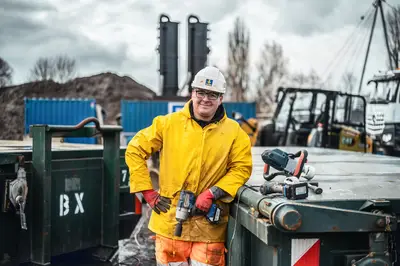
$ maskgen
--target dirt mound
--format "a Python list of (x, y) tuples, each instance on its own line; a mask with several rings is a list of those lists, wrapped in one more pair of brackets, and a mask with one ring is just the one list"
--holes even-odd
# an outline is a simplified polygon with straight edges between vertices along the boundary
[(132, 100), (152, 100), (157, 94), (150, 89), (125, 76), (122, 77), (112, 73), (103, 73), (97, 75), (86, 77), (77, 78), (64, 84), (60, 84), (52, 81), (43, 81), (27, 83), (15, 86), (6, 87), (0, 90), (0, 122), (1, 126), (0, 135), (0, 139), (9, 140), (22, 140), (24, 128), (24, 97), (31, 98), (35, 97), (50, 98), (95, 98), (97, 103), (101, 105), (107, 114), (105, 124), (115, 124), (115, 117), (120, 111), (120, 103), (121, 99)]

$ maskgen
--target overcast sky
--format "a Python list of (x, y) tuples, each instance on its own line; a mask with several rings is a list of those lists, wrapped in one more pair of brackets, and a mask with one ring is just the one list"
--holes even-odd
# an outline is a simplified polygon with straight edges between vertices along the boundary
[[(290, 68), (293, 72), (303, 71), (307, 73), (313, 67), (324, 79), (328, 67), (331, 74), (339, 76), (347, 69), (351, 70), (353, 65), (357, 74), (361, 73), (361, 68), (364, 58), (370, 24), (362, 29), (354, 30), (361, 17), (372, 6), (373, 0), (237, 0), (205, 0), (201, 1), (155, 0), (72, 0), (68, 1), (56, 0), (0, 0), (0, 54), (14, 69), (14, 83), (18, 84), (27, 81), (30, 69), (39, 56), (51, 56), (64, 53), (77, 59), (79, 75), (84, 76), (109, 71), (122, 75), (127, 75), (159, 93), (158, 55), (155, 50), (158, 44), (157, 31), (159, 15), (166, 12), (173, 21), (180, 21), (180, 64), (179, 73), (181, 84), (186, 74), (186, 19), (189, 14), (196, 14), (202, 21), (210, 23), (210, 49), (209, 63), (225, 68), (227, 63), (227, 41), (228, 31), (232, 29), (235, 17), (240, 16), (244, 19), (251, 32), (251, 65), (256, 64), (263, 42), (276, 40), (283, 46), (285, 55), (289, 58)], [(380, 16), (378, 21), (367, 67), (366, 78), (385, 66), (387, 55), (384, 47)], [(338, 52), (350, 34), (352, 36), (350, 49), (346, 49), (347, 55), (331, 63), (333, 59), (338, 59)], [(357, 50), (359, 57), (352, 61), (352, 56)], [(393, 6), (397, 0), (386, 0)], [(365, 45), (356, 48), (357, 41)], [(252, 79), (256, 76), (252, 70)]]

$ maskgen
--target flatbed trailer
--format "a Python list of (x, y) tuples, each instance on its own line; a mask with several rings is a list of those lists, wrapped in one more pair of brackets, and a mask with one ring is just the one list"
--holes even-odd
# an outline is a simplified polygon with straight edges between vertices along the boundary
[[(308, 148), (308, 164), (315, 167), (317, 175), (310, 181), (318, 182), (318, 186), (323, 189), (322, 194), (316, 194), (309, 190), (308, 198), (300, 200), (289, 200), (283, 196), (271, 197), (262, 195), (258, 189), (265, 181), (263, 177), (264, 165), (261, 155), (266, 149), (278, 148), (289, 153), (295, 153), (303, 147), (253, 147), (253, 171), (250, 179), (238, 192), (234, 203), (232, 204), (228, 228), (227, 249), (227, 265), (242, 265), (297, 266), (302, 265), (317, 266), (400, 265), (398, 261), (398, 253), (400, 246), (396, 246), (396, 242), (400, 242), (400, 237), (397, 220), (400, 213), (400, 158), (320, 148)], [(284, 177), (278, 177), (273, 180), (282, 181)]]

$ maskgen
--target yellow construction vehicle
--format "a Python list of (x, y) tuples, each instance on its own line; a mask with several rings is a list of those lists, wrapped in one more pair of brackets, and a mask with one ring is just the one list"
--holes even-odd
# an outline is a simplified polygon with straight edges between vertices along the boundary
[(258, 136), (258, 120), (255, 118), (253, 118), (245, 119), (241, 113), (233, 111), (232, 113), (232, 117), (237, 121), (238, 121), (241, 126), (242, 129), (249, 135), (251, 142), (252, 146), (255, 146), (257, 142)]
[(259, 137), (261, 146), (298, 146), (321, 147), (344, 150), (364, 152), (371, 153), (373, 149), (371, 137), (366, 133), (366, 122), (365, 118), (366, 108), (366, 101), (363, 96), (344, 93), (338, 91), (309, 88), (308, 89), (298, 88), (279, 88), (276, 98), (277, 106), (271, 123), (268, 124), (260, 129)]

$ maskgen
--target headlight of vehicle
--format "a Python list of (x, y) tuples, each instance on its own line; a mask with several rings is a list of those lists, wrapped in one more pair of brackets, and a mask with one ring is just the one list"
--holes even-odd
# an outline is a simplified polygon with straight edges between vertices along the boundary
[(392, 139), (392, 133), (386, 133), (382, 135), (382, 141), (385, 142), (390, 142)]

